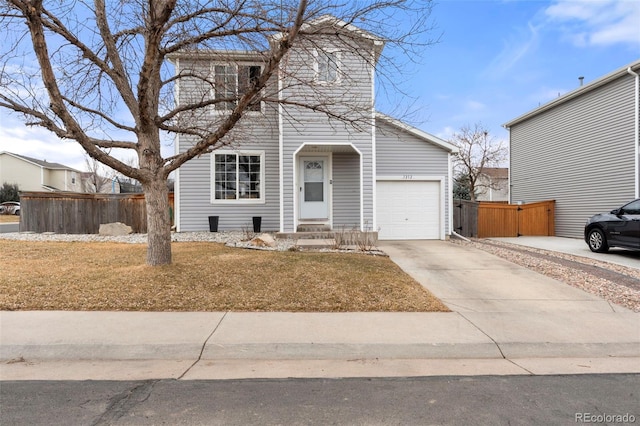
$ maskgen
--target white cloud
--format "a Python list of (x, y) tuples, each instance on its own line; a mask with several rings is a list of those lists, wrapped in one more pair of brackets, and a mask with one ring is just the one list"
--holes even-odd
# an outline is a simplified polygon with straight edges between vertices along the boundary
[(493, 59), (483, 74), (488, 77), (499, 77), (507, 73), (524, 57), (531, 51), (535, 50), (539, 43), (539, 33), (540, 27), (535, 25), (531, 22), (528, 22), (526, 28), (521, 29), (518, 34), (513, 35), (503, 42), (504, 46), (498, 55)]
[(640, 46), (640, 2), (636, 0), (594, 0), (590, 1), (564, 0), (556, 0), (554, 4), (548, 7), (545, 12), (551, 23), (562, 24), (559, 28), (566, 38), (577, 46), (608, 46), (621, 43)]
[(482, 110), (486, 108), (485, 104), (481, 102), (473, 100), (467, 100), (465, 104), (465, 109), (473, 111), (477, 111)]
[(84, 151), (78, 143), (73, 141), (63, 141), (44, 129), (36, 127), (28, 127), (19, 122), (8, 119), (3, 115), (0, 130), (0, 151), (6, 151), (31, 157), (36, 159), (59, 163), (64, 165), (81, 171), (86, 169), (85, 162)]
[[(63, 140), (44, 128), (35, 126), (27, 126), (14, 116), (7, 115), (0, 110), (0, 152), (4, 151), (27, 156), (37, 159), (58, 163), (82, 171), (87, 171), (86, 160), (87, 156), (84, 150), (78, 142), (71, 140)], [(130, 150), (112, 150), (111, 155), (128, 164), (137, 156)], [(163, 142), (161, 149), (162, 154), (165, 158), (175, 154), (173, 144)]]
[(447, 125), (446, 127), (439, 131), (434, 134), (441, 139), (446, 140), (448, 140), (452, 138), (453, 134), (457, 132), (459, 130)]

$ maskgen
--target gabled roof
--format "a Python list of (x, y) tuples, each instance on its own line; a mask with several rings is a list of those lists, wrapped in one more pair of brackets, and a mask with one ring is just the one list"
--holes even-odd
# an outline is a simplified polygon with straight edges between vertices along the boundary
[[(370, 40), (373, 44), (375, 51), (375, 59), (377, 60), (383, 48), (385, 43), (384, 39), (374, 34), (369, 32), (329, 14), (325, 14), (317, 18), (304, 23), (301, 27), (300, 31), (302, 32), (322, 34), (324, 30), (329, 29), (331, 33), (336, 33), (337, 31), (341, 31), (353, 34), (363, 39)], [(275, 35), (271, 38), (275, 41), (277, 41), (284, 35), (280, 33)]]
[(495, 179), (508, 179), (508, 168), (502, 168), (484, 167), (482, 170), (482, 174), (492, 178)]
[(375, 35), (352, 24), (346, 22), (330, 14), (325, 14), (316, 19), (315, 19), (303, 24), (301, 28), (302, 31), (308, 31), (313, 28), (324, 29), (322, 28), (341, 29), (354, 33), (363, 38), (368, 39), (379, 45), (384, 45), (384, 39)]
[[(334, 33), (339, 30), (346, 31), (368, 40), (372, 41), (375, 49), (375, 55), (377, 60), (384, 46), (384, 39), (364, 30), (337, 18), (332, 15), (327, 14), (303, 24), (300, 30), (309, 33), (316, 33), (321, 34), (323, 30), (329, 29)], [(232, 60), (264, 60), (265, 51), (249, 51), (235, 50), (213, 49), (193, 50), (182, 50), (168, 55), (168, 59), (173, 62), (175, 60), (184, 57), (190, 59), (209, 59), (214, 58)], [(277, 33), (270, 36), (271, 40), (276, 42), (282, 38), (283, 33)]]
[(543, 112), (551, 109), (555, 107), (596, 89), (604, 85), (625, 75), (629, 74), (629, 70), (638, 73), (640, 70), (640, 59), (635, 61), (608, 74), (590, 83), (580, 87), (541, 106), (514, 119), (502, 125), (507, 129), (519, 123), (529, 119)]
[(446, 150), (451, 153), (456, 153), (460, 150), (454, 145), (437, 137), (391, 117), (379, 112), (376, 112), (376, 119), (383, 121), (392, 126), (407, 132), (434, 145)]
[(79, 171), (70, 167), (57, 163), (52, 162), (48, 162), (45, 160), (41, 160), (30, 157), (9, 152), (3, 150), (0, 154), (6, 154), (14, 157), (41, 167), (54, 170), (67, 170), (79, 172)]

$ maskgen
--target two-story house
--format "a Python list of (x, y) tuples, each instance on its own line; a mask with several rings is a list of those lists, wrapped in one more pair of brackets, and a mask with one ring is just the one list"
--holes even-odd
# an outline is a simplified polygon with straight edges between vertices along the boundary
[(61, 164), (50, 162), (8, 152), (0, 152), (0, 184), (4, 183), (17, 184), (20, 191), (67, 191), (82, 192), (81, 172)]
[(555, 199), (555, 235), (564, 237), (583, 238), (585, 222), (592, 215), (619, 207), (640, 196), (640, 59), (583, 85), (504, 124), (510, 134), (510, 168), (511, 202), (523, 201), (529, 202)]
[[(263, 231), (295, 232), (307, 229), (352, 229), (379, 232), (379, 239), (444, 239), (451, 231), (451, 154), (457, 151), (453, 145), (375, 110), (375, 66), (385, 43), (379, 37), (329, 16), (324, 16), (305, 26), (305, 36), (300, 38), (281, 63), (259, 104), (252, 105), (227, 138), (230, 144), (186, 163), (177, 172), (175, 186), (176, 225), (179, 232), (208, 230), (208, 216), (219, 216), (219, 230), (239, 230), (249, 227), (253, 217), (261, 217)], [(216, 126), (235, 105), (233, 100), (252, 79), (259, 75), (264, 64), (260, 52), (216, 51), (181, 52), (171, 57), (177, 73), (200, 77), (180, 80), (176, 89), (178, 103), (210, 98), (230, 100), (215, 103), (205, 115), (180, 119), (196, 120), (201, 126)], [(184, 153), (196, 140), (183, 135), (177, 139), (176, 150)]]
[(489, 167), (485, 167), (479, 175), (476, 184), (476, 201), (503, 202), (509, 203), (509, 168)]

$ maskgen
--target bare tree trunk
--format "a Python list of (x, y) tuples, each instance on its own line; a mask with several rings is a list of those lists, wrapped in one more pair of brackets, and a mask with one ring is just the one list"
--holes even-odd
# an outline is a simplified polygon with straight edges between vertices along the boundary
[(172, 259), (171, 250), (171, 235), (169, 211), (168, 188), (165, 180), (161, 178), (156, 178), (144, 186), (147, 218), (148, 248), (147, 246), (147, 264), (153, 266), (170, 264)]

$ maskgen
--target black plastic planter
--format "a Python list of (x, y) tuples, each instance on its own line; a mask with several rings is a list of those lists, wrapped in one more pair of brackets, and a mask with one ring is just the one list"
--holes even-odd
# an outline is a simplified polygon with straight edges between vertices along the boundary
[(257, 233), (257, 232), (261, 232), (261, 223), (262, 217), (253, 217), (253, 231)]
[(209, 216), (208, 218), (209, 222), (209, 226), (210, 232), (218, 232), (218, 228), (219, 216)]

